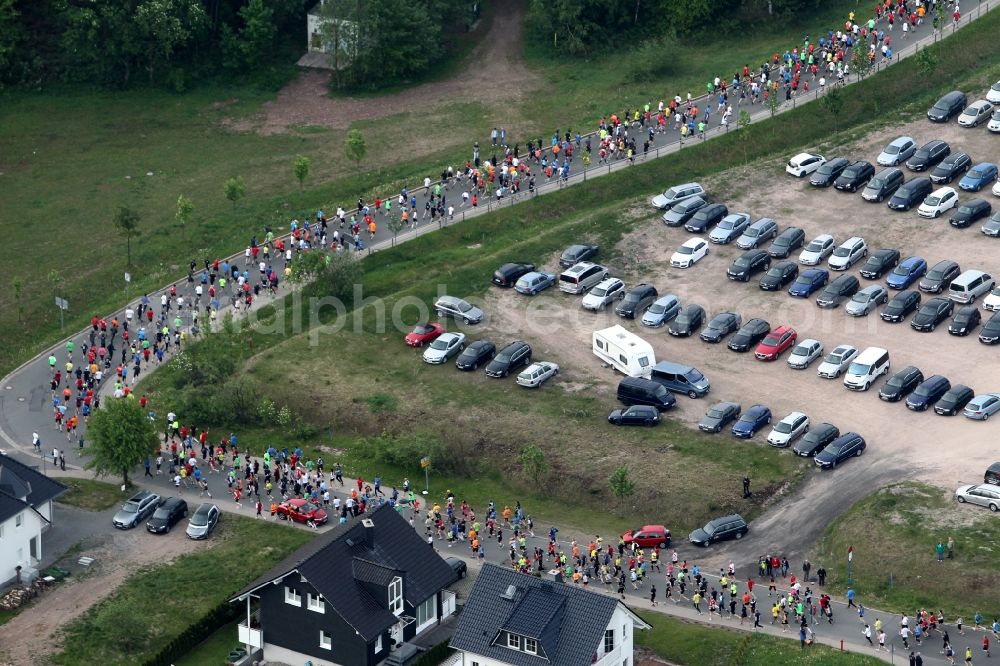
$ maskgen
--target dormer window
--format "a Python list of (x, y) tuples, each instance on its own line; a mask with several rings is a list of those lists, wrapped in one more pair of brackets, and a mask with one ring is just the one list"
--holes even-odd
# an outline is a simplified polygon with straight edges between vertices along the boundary
[(509, 648), (521, 651), (522, 647), (522, 638), (520, 635), (514, 634), (509, 633), (507, 643)]
[(404, 608), (403, 603), (403, 581), (399, 576), (393, 578), (388, 587), (388, 607), (391, 612), (398, 616), (402, 613)]
[(524, 651), (533, 654), (537, 654), (537, 642), (535, 639), (524, 637)]
[[(540, 653), (537, 639), (509, 632), (506, 632), (506, 641), (505, 646), (510, 649), (534, 655), (539, 655)], [(502, 635), (500, 645), (504, 644)]]

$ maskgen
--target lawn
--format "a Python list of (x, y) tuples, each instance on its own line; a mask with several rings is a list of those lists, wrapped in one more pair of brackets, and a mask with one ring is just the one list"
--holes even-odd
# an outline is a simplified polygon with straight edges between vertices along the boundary
[(217, 630), (204, 641), (195, 647), (188, 653), (174, 662), (176, 666), (224, 666), (231, 649), (244, 647), (238, 641), (237, 628), (238, 622), (225, 625)]
[(58, 498), (57, 502), (89, 511), (101, 511), (109, 508), (125, 500), (131, 493), (133, 489), (128, 489), (123, 493), (119, 485), (95, 480), (70, 477), (55, 477), (69, 489)]

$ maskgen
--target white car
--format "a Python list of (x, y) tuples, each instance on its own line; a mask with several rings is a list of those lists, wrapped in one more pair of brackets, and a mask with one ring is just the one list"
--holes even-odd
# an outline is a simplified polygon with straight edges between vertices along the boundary
[(825, 357), (823, 361), (818, 368), (818, 376), (823, 378), (834, 379), (838, 378), (841, 374), (850, 364), (859, 353), (857, 348), (850, 345), (839, 345)]
[(671, 257), (670, 263), (672, 267), (679, 268), (687, 268), (693, 265), (709, 253), (709, 245), (707, 241), (702, 238), (696, 237), (692, 237), (683, 243)]
[(992, 85), (989, 91), (986, 96), (986, 100), (994, 104), (1000, 104), (1000, 81), (998, 81)]
[(448, 332), (442, 334), (433, 341), (424, 352), (423, 359), (426, 363), (433, 364), (442, 364), (446, 362), (451, 358), (464, 350), (466, 337), (464, 333), (454, 333)]
[(584, 309), (597, 311), (603, 309), (615, 301), (623, 298), (625, 294), (625, 285), (622, 280), (615, 278), (606, 278), (595, 286), (583, 298), (581, 304)]
[(1000, 311), (1000, 288), (994, 288), (984, 300), (982, 304), (983, 309), (994, 312)]
[(775, 424), (767, 437), (767, 441), (770, 445), (778, 447), (787, 447), (796, 439), (805, 433), (809, 431), (809, 420), (808, 416), (801, 412), (792, 412), (776, 424)]
[(787, 361), (790, 368), (797, 369), (805, 369), (814, 361), (822, 355), (824, 350), (822, 343), (814, 339), (807, 339), (798, 343), (791, 351)]
[(808, 243), (808, 244), (801, 252), (798, 259), (799, 263), (809, 266), (819, 265), (833, 252), (835, 244), (834, 236), (827, 234), (821, 234)]
[(918, 213), (921, 217), (930, 218), (936, 218), (941, 214), (955, 207), (958, 202), (958, 195), (956, 190), (951, 187), (941, 187), (934, 191), (924, 199), (918, 209)]
[(802, 178), (817, 170), (820, 166), (826, 162), (826, 158), (820, 154), (800, 153), (790, 159), (785, 168), (785, 172), (799, 178)]
[(986, 100), (978, 100), (968, 106), (958, 117), (958, 124), (965, 127), (975, 127), (990, 117), (994, 109), (993, 104)]
[(559, 371), (559, 367), (556, 363), (541, 361), (543, 362), (534, 362), (517, 376), (516, 381), (519, 385), (531, 388), (536, 388), (550, 378), (556, 375)]
[(980, 484), (976, 485), (964, 485), (959, 487), (956, 491), (955, 495), (958, 503), (968, 503), (986, 507), (993, 512), (1000, 510), (1000, 486), (989, 484)]
[(987, 129), (992, 132), (1000, 132), (1000, 109), (995, 109), (992, 114), (989, 122), (987, 125)]
[(991, 191), (994, 196), (1000, 197), (1000, 179), (998, 179), (994, 184), (991, 190)]
[(860, 237), (851, 237), (835, 249), (829, 259), (828, 265), (833, 270), (841, 271), (846, 270), (862, 258), (867, 255), (868, 249), (864, 239)]

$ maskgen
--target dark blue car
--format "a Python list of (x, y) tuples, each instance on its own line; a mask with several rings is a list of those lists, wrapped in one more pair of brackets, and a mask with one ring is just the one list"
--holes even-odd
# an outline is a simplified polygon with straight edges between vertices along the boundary
[(969, 191), (978, 191), (996, 180), (998, 176), (998, 168), (996, 164), (984, 162), (973, 167), (959, 182), (959, 186), (962, 190)]
[(737, 437), (747, 439), (752, 438), (756, 432), (770, 423), (772, 419), (772, 414), (770, 409), (763, 405), (758, 404), (751, 407), (743, 413), (733, 426), (731, 430), (732, 434)]
[(827, 469), (835, 467), (840, 463), (854, 456), (861, 456), (867, 446), (863, 437), (854, 432), (849, 432), (836, 438), (814, 457), (817, 466)]
[(794, 297), (807, 298), (815, 292), (820, 290), (828, 283), (829, 277), (829, 272), (824, 269), (807, 269), (801, 273), (788, 289), (788, 293)]
[(908, 409), (915, 411), (923, 411), (927, 409), (936, 402), (946, 393), (951, 389), (950, 381), (942, 375), (934, 375), (919, 384), (914, 391), (907, 396), (905, 403)]
[(901, 290), (906, 289), (924, 276), (927, 270), (927, 263), (922, 257), (916, 256), (910, 256), (899, 263), (889, 274), (886, 281), (888, 287), (894, 289)]

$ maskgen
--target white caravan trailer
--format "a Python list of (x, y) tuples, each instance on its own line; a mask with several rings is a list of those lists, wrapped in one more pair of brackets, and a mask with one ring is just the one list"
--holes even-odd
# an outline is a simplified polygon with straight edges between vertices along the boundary
[(615, 325), (609, 328), (593, 332), (593, 353), (599, 358), (627, 376), (649, 378), (653, 366), (656, 362), (653, 348), (649, 343), (619, 325)]

